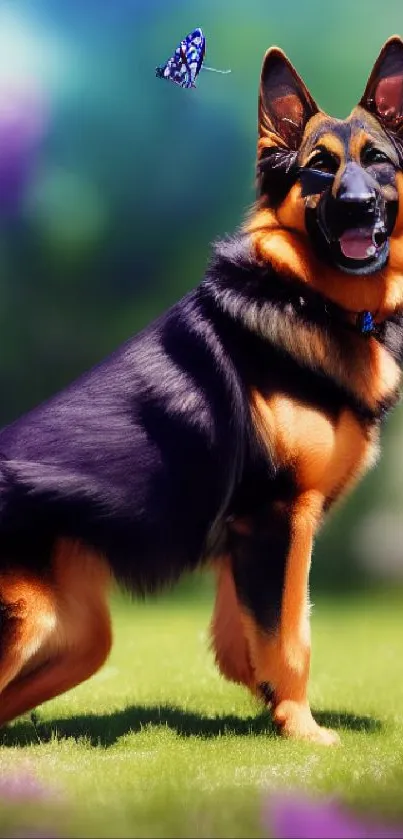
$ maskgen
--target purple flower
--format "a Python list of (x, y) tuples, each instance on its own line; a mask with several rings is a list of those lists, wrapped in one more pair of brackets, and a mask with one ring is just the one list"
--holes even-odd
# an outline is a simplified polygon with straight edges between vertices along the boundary
[(352, 814), (337, 802), (329, 799), (317, 800), (307, 798), (300, 795), (282, 794), (271, 797), (264, 809), (264, 825), (268, 836), (278, 839), (403, 839), (403, 826), (389, 826), (363, 820)]
[(0, 776), (0, 799), (9, 802), (22, 801), (35, 801), (49, 798), (49, 790), (39, 781), (32, 775), (26, 772), (5, 776)]
[(37, 87), (29, 80), (14, 82), (0, 78), (0, 213), (13, 216), (18, 210), (37, 158), (37, 150), (45, 132), (47, 121), (47, 111), (43, 97)]

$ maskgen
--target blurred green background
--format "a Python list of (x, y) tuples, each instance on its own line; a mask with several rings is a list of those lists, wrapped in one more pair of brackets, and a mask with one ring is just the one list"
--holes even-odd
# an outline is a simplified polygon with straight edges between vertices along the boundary
[[(200, 281), (209, 255), (209, 242), (236, 227), (254, 196), (254, 165), (258, 79), (263, 53), (275, 43), (286, 51), (322, 108), (339, 117), (346, 116), (361, 96), (367, 76), (385, 38), (402, 30), (402, 2), (295, 0), (220, 0), (193, 1), (163, 0), (10, 0), (0, 3), (0, 380), (0, 420), (4, 424), (44, 399), (101, 358)], [(342, 509), (333, 515), (318, 542), (313, 569), (313, 591), (402, 581), (403, 415), (399, 408), (386, 428), (382, 461)], [(203, 26), (207, 39), (207, 64), (232, 71), (230, 77), (201, 72), (197, 90), (186, 91), (155, 78), (154, 67), (167, 59), (179, 40), (196, 26)]]

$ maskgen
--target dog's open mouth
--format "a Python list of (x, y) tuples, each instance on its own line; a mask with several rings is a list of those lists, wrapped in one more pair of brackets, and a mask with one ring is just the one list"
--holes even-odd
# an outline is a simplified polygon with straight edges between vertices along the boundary
[(338, 243), (342, 254), (346, 259), (362, 261), (376, 257), (387, 240), (387, 235), (385, 230), (377, 229), (369, 227), (359, 227), (344, 231), (338, 239)]
[(333, 262), (344, 271), (352, 273), (372, 273), (381, 269), (386, 262), (389, 254), (389, 241), (386, 226), (379, 218), (374, 224), (347, 228), (330, 238), (329, 245)]
[(386, 207), (376, 208), (371, 212), (357, 205), (348, 207), (340, 208), (337, 202), (324, 200), (316, 210), (307, 210), (307, 227), (313, 238), (320, 256), (344, 272), (355, 274), (371, 274), (381, 269), (386, 263), (389, 253), (389, 231), (391, 227), (390, 221)]

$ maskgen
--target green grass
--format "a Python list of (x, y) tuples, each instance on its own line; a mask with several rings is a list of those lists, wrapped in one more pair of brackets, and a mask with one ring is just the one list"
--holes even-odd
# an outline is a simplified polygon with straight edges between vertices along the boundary
[(310, 694), (313, 708), (319, 720), (340, 730), (342, 748), (328, 749), (282, 740), (273, 732), (268, 717), (242, 688), (226, 683), (215, 670), (206, 639), (211, 603), (204, 593), (199, 603), (167, 601), (145, 605), (118, 600), (114, 607), (115, 645), (110, 661), (91, 681), (37, 710), (35, 726), (29, 717), (22, 718), (1, 733), (0, 780), (10, 774), (31, 772), (49, 788), (49, 799), (33, 807), (3, 802), (0, 812), (0, 834), (9, 836), (30, 825), (59, 836), (94, 837), (255, 837), (263, 835), (260, 819), (261, 805), (268, 790), (296, 786), (313, 793), (336, 794), (353, 807), (403, 819), (403, 716), (402, 593), (331, 602), (320, 600), (313, 612), (313, 661)]

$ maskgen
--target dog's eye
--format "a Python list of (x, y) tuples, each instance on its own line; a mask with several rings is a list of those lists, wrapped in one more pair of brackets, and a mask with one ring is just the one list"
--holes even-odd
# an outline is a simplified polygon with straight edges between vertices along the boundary
[(324, 148), (318, 148), (309, 159), (308, 166), (313, 169), (334, 174), (337, 172), (338, 166), (338, 162), (334, 156)]
[(361, 160), (363, 164), (368, 166), (380, 163), (391, 163), (391, 162), (387, 155), (379, 149), (371, 146), (367, 146), (363, 151), (361, 156)]

